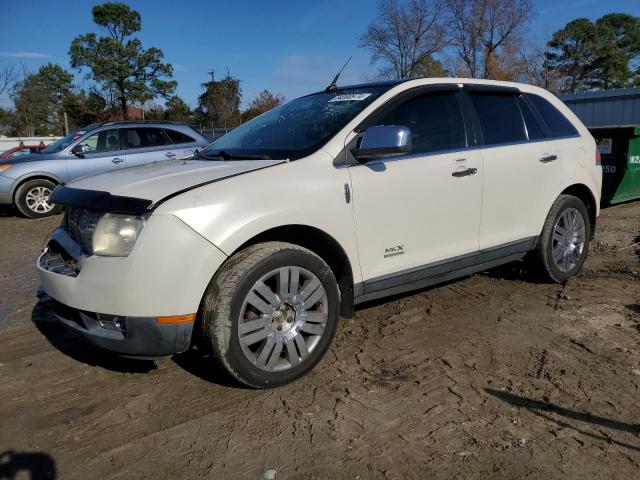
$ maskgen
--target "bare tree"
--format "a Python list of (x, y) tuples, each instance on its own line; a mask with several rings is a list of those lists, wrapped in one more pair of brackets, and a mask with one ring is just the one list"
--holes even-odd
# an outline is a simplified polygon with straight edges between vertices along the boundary
[(15, 82), (18, 78), (19, 74), (18, 69), (15, 65), (8, 64), (6, 65), (0, 65), (0, 97), (1, 97), (8, 92), (10, 88)]
[(379, 15), (375, 21), (369, 25), (366, 33), (360, 37), (360, 46), (369, 49), (371, 53), (371, 63), (384, 62), (380, 73), (382, 77), (392, 77), (398, 79), (414, 78), (425, 74), (425, 65), (431, 65), (433, 54), (441, 51), (447, 44), (443, 20), (441, 0), (412, 0), (408, 2), (402, 2), (398, 0), (381, 0), (379, 4)]
[(529, 21), (533, 15), (531, 0), (447, 0), (447, 6), (451, 36), (450, 40), (462, 62), (464, 75), (474, 78), (493, 78), (504, 75), (500, 67), (500, 57), (504, 52), (507, 56), (517, 49), (516, 45), (520, 38), (519, 34), (523, 28)]
[(516, 80), (534, 85), (539, 86), (555, 93), (561, 93), (562, 87), (562, 76), (558, 69), (551, 68), (547, 52), (545, 52), (543, 48), (539, 47), (526, 48), (522, 46), (519, 51), (515, 66), (518, 72)]

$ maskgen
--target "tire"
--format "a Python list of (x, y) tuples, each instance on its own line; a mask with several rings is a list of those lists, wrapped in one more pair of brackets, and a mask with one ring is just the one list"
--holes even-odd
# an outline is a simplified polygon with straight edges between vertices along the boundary
[(27, 181), (18, 187), (15, 197), (15, 204), (19, 212), (24, 216), (31, 219), (42, 218), (57, 214), (61, 211), (61, 206), (50, 204), (48, 200), (51, 193), (56, 186), (54, 182), (44, 179), (35, 179)]
[(308, 372), (319, 362), (331, 344), (339, 315), (339, 293), (337, 283), (329, 266), (318, 256), (305, 248), (282, 242), (266, 242), (248, 247), (229, 259), (211, 281), (203, 299), (201, 310), (202, 346), (212, 354), (210, 358), (237, 382), (253, 388), (271, 388), (294, 381)]
[[(536, 252), (538, 264), (543, 274), (555, 283), (563, 283), (580, 272), (587, 256), (591, 234), (591, 226), (587, 209), (583, 202), (579, 198), (569, 195), (560, 195), (553, 204), (545, 221)], [(568, 225), (575, 225), (575, 229), (564, 229)]]

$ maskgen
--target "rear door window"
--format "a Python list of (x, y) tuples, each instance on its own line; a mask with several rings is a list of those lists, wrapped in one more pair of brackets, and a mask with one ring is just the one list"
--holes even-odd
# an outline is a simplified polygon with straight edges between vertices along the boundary
[(140, 127), (134, 128), (127, 128), (124, 133), (125, 145), (127, 149), (133, 149), (148, 148), (161, 147), (171, 143), (170, 141), (162, 129), (158, 128)]
[(174, 144), (192, 143), (196, 141), (195, 139), (181, 132), (174, 130), (165, 128), (164, 131)]
[(526, 101), (519, 95), (517, 99), (526, 127), (529, 140), (537, 140), (545, 138), (545, 133), (544, 128), (533, 111), (531, 109)]
[(404, 126), (410, 128), (412, 139), (412, 153), (425, 153), (466, 147), (466, 135), (463, 121), (455, 92), (438, 92), (424, 95), (410, 99), (393, 110), (380, 121), (375, 123), (382, 125), (389, 125)]
[(525, 94), (537, 110), (549, 129), (552, 137), (560, 137), (577, 135), (578, 133), (574, 126), (571, 123), (561, 112), (548, 101), (539, 95), (531, 94)]
[(517, 103), (516, 97), (512, 94), (476, 92), (470, 92), (470, 96), (478, 117), (484, 140), (484, 145), (489, 145), (520, 142), (526, 142), (527, 138), (521, 113)]

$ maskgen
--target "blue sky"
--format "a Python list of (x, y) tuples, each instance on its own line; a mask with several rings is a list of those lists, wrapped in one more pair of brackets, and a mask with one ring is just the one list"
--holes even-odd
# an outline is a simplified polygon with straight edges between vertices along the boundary
[[(350, 55), (353, 59), (343, 74), (341, 83), (359, 82), (372, 77), (375, 71), (369, 64), (369, 52), (358, 47), (358, 37), (377, 15), (377, 2), (373, 0), (272, 0), (197, 1), (185, 0), (132, 0), (125, 2), (142, 14), (143, 27), (139, 35), (145, 47), (154, 46), (163, 50), (167, 62), (174, 64), (174, 77), (178, 82), (177, 93), (193, 106), (204, 82), (209, 78), (208, 71), (214, 68), (217, 76), (225, 75), (227, 67), (231, 74), (241, 79), (245, 102), (249, 101), (265, 88), (283, 94), (289, 99), (323, 88)], [(33, 71), (45, 63), (54, 61), (69, 69), (68, 47), (76, 35), (98, 30), (92, 21), (91, 6), (101, 2), (81, 0), (0, 0), (0, 16), (3, 20), (0, 30), (0, 62), (18, 63)], [(532, 39), (541, 43), (568, 21), (578, 17), (596, 18), (608, 12), (623, 12), (640, 16), (640, 0), (533, 0), (537, 13), (528, 32)]]

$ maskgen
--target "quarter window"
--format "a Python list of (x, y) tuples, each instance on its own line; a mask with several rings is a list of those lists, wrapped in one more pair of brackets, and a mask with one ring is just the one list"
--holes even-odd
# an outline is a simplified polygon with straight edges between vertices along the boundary
[(195, 139), (183, 133), (178, 131), (164, 128), (164, 131), (168, 136), (174, 144), (190, 143), (195, 142)]
[(396, 108), (376, 124), (383, 125), (389, 125), (404, 126), (410, 129), (412, 137), (412, 152), (421, 153), (459, 148), (463, 148), (467, 145), (464, 125), (458, 104), (456, 93), (452, 92), (440, 92), (417, 97), (409, 100)]
[(526, 94), (528, 98), (533, 104), (548, 127), (552, 137), (559, 137), (576, 135), (578, 132), (568, 119), (556, 108), (548, 101), (539, 95), (531, 94)]
[(483, 135), (485, 145), (519, 142), (523, 142), (527, 141), (523, 120), (514, 95), (510, 94), (501, 94), (477, 92), (472, 92), (470, 95), (478, 117)]

